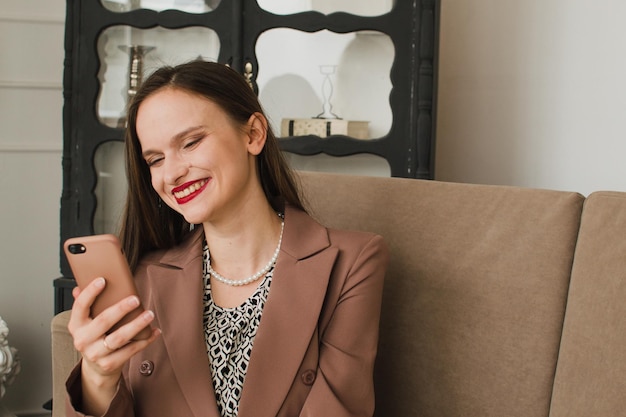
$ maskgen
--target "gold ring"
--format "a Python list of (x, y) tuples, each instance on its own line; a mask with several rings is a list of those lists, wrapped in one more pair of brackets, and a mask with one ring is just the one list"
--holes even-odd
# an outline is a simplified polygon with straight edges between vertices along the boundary
[(108, 344), (106, 340), (106, 338), (105, 336), (102, 340), (102, 342), (104, 346), (109, 352), (112, 352), (116, 349), (112, 349)]

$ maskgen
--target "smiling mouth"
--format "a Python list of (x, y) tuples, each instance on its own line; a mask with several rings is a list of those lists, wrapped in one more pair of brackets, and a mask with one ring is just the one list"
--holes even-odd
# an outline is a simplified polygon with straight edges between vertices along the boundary
[(179, 204), (183, 204), (193, 199), (199, 192), (205, 188), (209, 181), (209, 179), (205, 179), (189, 184), (185, 184), (179, 187), (175, 188), (172, 192), (174, 196)]

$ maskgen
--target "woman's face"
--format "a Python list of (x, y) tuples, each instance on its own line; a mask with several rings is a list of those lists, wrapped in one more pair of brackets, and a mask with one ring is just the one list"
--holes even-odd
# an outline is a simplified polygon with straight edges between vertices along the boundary
[(189, 223), (196, 224), (217, 221), (238, 211), (260, 187), (255, 168), (255, 156), (261, 152), (265, 141), (265, 122), (257, 115), (253, 115), (245, 126), (239, 126), (215, 103), (199, 95), (172, 88), (164, 88), (145, 99), (138, 109), (136, 127), (144, 159), (150, 168), (152, 186), (166, 204), (184, 216)]

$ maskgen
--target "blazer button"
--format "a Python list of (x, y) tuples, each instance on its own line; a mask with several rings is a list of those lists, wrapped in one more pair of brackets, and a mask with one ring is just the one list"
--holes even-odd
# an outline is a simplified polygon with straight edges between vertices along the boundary
[(145, 360), (140, 364), (139, 369), (139, 371), (141, 375), (145, 376), (149, 376), (153, 373), (154, 367), (153, 361)]
[(312, 385), (314, 382), (316, 378), (316, 371), (312, 370), (306, 370), (306, 371), (302, 373), (301, 377), (302, 381), (305, 385)]

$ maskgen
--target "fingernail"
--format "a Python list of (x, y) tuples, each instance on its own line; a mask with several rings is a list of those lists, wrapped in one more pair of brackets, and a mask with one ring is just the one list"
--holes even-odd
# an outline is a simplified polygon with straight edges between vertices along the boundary
[(97, 278), (96, 277), (94, 284), (97, 288), (101, 288), (104, 287), (105, 283), (105, 279), (101, 277)]
[(143, 316), (145, 320), (152, 320), (154, 317), (154, 315), (153, 311), (149, 310), (148, 310), (144, 312)]
[(139, 299), (135, 296), (132, 297), (127, 300), (129, 306), (136, 307), (139, 305)]

